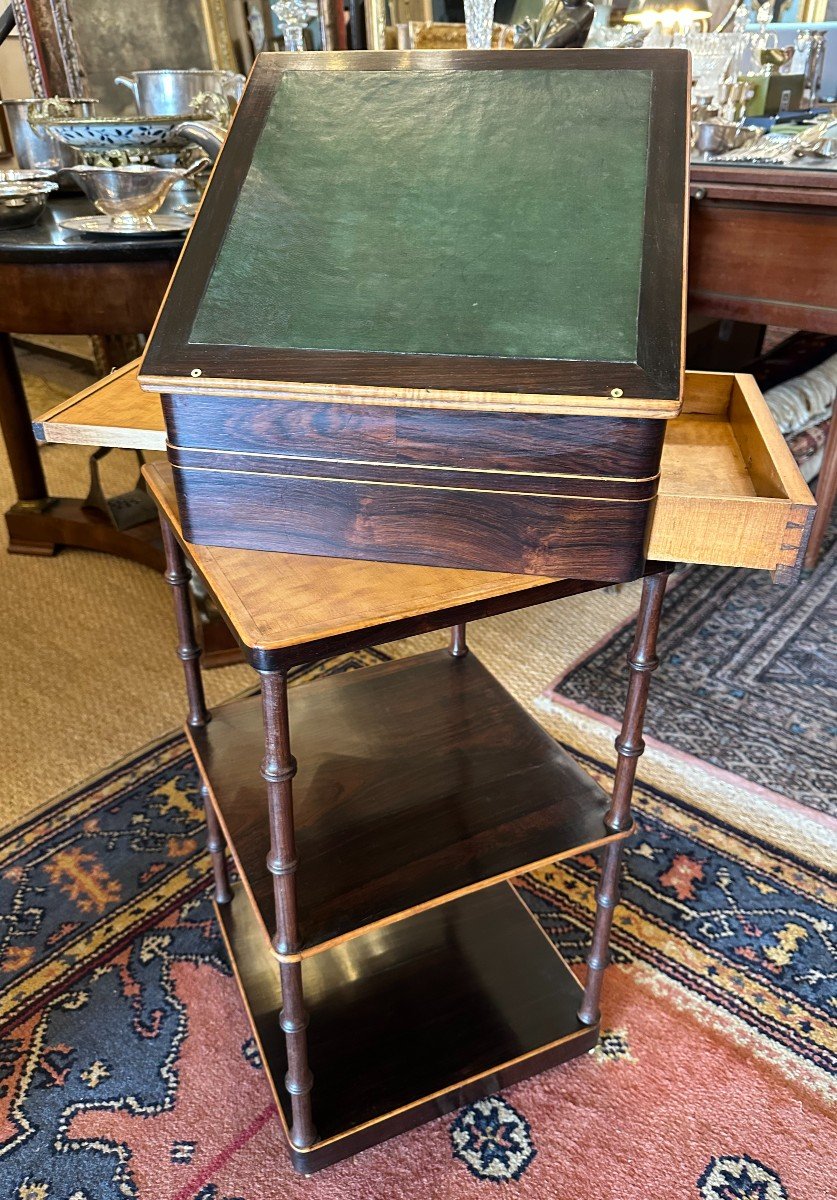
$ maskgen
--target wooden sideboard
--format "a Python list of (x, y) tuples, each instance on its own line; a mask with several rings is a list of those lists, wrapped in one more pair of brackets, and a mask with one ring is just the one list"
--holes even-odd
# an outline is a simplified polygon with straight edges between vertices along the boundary
[(692, 163), (690, 178), (691, 201), (688, 299), (690, 311), (741, 321), (837, 334), (837, 172), (825, 170), (729, 166)]
[[(745, 167), (692, 163), (690, 179), (691, 200), (688, 299), (689, 312), (763, 325), (772, 325), (837, 335), (837, 171), (800, 168)], [(837, 422), (832, 422), (817, 489), (818, 507), (811, 534), (805, 566), (815, 566), (837, 494)]]

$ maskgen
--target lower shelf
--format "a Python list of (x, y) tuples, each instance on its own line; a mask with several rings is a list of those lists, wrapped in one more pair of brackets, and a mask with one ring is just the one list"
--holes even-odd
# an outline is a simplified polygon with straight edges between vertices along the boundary
[[(576, 1016), (582, 988), (510, 884), (502, 883), (369, 933), (302, 962), (306, 1009), (309, 1013), (308, 1050), (313, 1079), (312, 1108), (318, 1141), (305, 1151), (289, 1147), (295, 1169), (308, 1174), (590, 1049), (596, 1044), (598, 1028), (581, 1025)], [(288, 1062), (278, 1020), (281, 999), (278, 965), (252, 906), (238, 884), (231, 904), (218, 907), (222, 930), (286, 1132), (291, 1122), (290, 1099), (282, 1085)]]
[[(325, 677), (289, 690), (290, 742), (299, 765), (293, 788), (300, 954), (303, 958), (456, 896), (622, 838), (603, 825), (610, 798), (493, 677), (472, 652), (459, 660), (440, 650)], [(264, 755), (261, 698), (255, 696), (217, 707), (207, 727), (186, 730), (240, 876), (271, 935), (275, 928), (274, 879), (266, 866), (270, 840), (265, 784), (258, 767)]]

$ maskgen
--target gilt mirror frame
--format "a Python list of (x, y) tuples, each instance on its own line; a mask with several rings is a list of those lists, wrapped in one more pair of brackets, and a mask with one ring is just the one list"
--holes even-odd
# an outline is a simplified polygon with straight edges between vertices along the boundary
[[(40, 97), (54, 95), (72, 97), (82, 97), (88, 94), (87, 72), (85, 66), (85, 49), (79, 43), (74, 25), (73, 7), (85, 0), (11, 0), (33, 95)], [(193, 65), (232, 70), (238, 70), (228, 24), (225, 0), (191, 0), (198, 7), (205, 32), (210, 62)], [(131, 69), (130, 63), (114, 64), (113, 75)], [(165, 54), (162, 47), (159, 67), (165, 67)], [(89, 62), (91, 56), (89, 47), (86, 56)]]

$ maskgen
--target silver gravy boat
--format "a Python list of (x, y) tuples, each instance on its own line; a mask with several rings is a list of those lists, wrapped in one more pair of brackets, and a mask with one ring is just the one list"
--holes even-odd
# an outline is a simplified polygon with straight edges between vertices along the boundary
[(207, 96), (219, 96), (224, 102), (228, 111), (233, 110), (240, 96), (245, 82), (244, 76), (227, 70), (208, 70), (196, 69), (142, 70), (115, 77), (115, 83), (125, 86), (132, 92), (138, 113), (148, 116), (185, 116), (195, 111), (195, 100), (199, 102)]
[(141, 164), (131, 164), (119, 167), (76, 166), (69, 171), (100, 214), (111, 217), (112, 227), (127, 229), (150, 224), (149, 218), (161, 208), (172, 186), (195, 175), (207, 167), (209, 161), (203, 158), (188, 168), (165, 168)]

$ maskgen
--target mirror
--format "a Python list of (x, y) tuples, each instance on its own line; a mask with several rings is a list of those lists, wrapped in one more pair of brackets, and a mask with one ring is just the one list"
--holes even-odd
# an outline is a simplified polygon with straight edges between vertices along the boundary
[(117, 4), (110, 0), (12, 0), (33, 95), (97, 96), (100, 115), (119, 115), (135, 111), (129, 91), (114, 84), (114, 76), (137, 70), (193, 67), (237, 70), (248, 66), (252, 55), (246, 37), (237, 38), (238, 57), (232, 40), (225, 0), (122, 0)]

